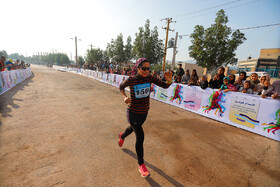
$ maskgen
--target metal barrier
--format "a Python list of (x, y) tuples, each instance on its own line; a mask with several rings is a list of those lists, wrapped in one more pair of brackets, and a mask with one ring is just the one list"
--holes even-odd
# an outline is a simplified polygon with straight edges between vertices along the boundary
[[(271, 76), (269, 77), (276, 78), (280, 78), (280, 71), (279, 67), (278, 69), (272, 69), (260, 68), (256, 68), (256, 72), (266, 72)], [(243, 71), (247, 72), (251, 72), (251, 68), (242, 68), (241, 70), (241, 67), (238, 71), (238, 74)]]
[(280, 76), (279, 72), (280, 74), (280, 69), (271, 69), (257, 68), (256, 71), (264, 71), (268, 73), (269, 73), (270, 76), (274, 78), (279, 78)]

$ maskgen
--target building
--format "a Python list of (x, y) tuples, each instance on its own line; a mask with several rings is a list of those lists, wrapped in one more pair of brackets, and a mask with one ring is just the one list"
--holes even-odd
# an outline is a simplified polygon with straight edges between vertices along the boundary
[(261, 49), (261, 52), (258, 61), (257, 68), (270, 69), (279, 69), (280, 67), (280, 48), (274, 48), (272, 49)]
[(251, 59), (250, 56), (247, 60), (243, 60), (239, 61), (238, 68), (243, 70), (250, 71), (257, 71), (261, 70), (263, 71), (267, 69), (279, 69), (280, 67), (280, 48), (272, 48), (270, 49), (261, 49), (259, 58), (257, 58)]
[(249, 58), (246, 60), (240, 60), (238, 66), (239, 69), (250, 69), (250, 71), (253, 70), (251, 71), (255, 71), (256, 68), (258, 63), (258, 58), (254, 58), (254, 59)]

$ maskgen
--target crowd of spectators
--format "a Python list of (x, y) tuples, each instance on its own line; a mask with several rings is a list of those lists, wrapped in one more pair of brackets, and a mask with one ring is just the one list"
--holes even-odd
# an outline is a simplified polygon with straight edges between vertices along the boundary
[[(232, 74), (227, 77), (224, 75), (225, 69), (224, 67), (220, 67), (215, 75), (208, 83), (206, 75), (202, 75), (200, 79), (197, 74), (195, 69), (192, 70), (191, 76), (188, 69), (187, 69), (182, 77), (180, 73), (176, 73), (173, 78), (175, 83), (179, 83), (184, 84), (195, 86), (199, 86), (203, 89), (206, 89), (208, 87), (214, 89), (219, 89), (219, 91), (230, 92), (228, 91), (259, 95), (263, 98), (270, 97), (274, 99), (280, 98), (280, 80), (276, 80), (271, 84), (270, 76), (268, 74), (259, 78), (257, 73), (253, 73), (249, 78), (244, 71), (239, 73), (239, 76), (236, 80), (236, 75)], [(181, 72), (181, 70), (178, 71)]]
[[(264, 98), (268, 97), (272, 97), (273, 99), (280, 98), (280, 80), (272, 82), (273, 84), (270, 83), (270, 76), (268, 75), (262, 76), (259, 81), (258, 74), (254, 73), (249, 77), (247, 77), (246, 72), (240, 72), (238, 79), (233, 73), (227, 77), (224, 75), (225, 71), (225, 67), (220, 67), (214, 77), (207, 82), (207, 75), (202, 75), (199, 79), (196, 69), (192, 69), (191, 75), (188, 68), (185, 72), (181, 65), (183, 64), (178, 64), (178, 68), (176, 72), (169, 70), (172, 74), (174, 83), (178, 83), (185, 84), (189, 86), (199, 86), (203, 89), (210, 88), (215, 89), (219, 89), (220, 91), (229, 92), (229, 91), (236, 92), (259, 95)], [(86, 64), (79, 68), (101, 71), (108, 73), (118, 74), (123, 75), (130, 76), (132, 71), (132, 65), (120, 65), (115, 63), (100, 62), (93, 64)], [(153, 70), (151, 73), (154, 76), (164, 81), (165, 81), (162, 71)]]
[(19, 69), (25, 69), (25, 68), (30, 66), (30, 64), (25, 63), (22, 59), (21, 62), (18, 58), (15, 62), (11, 59), (7, 60), (8, 59), (4, 56), (1, 56), (0, 59), (0, 72), (5, 71), (9, 71)]

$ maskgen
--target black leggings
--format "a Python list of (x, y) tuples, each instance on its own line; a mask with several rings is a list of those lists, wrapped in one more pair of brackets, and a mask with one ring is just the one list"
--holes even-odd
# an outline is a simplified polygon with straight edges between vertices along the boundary
[(144, 136), (144, 132), (142, 126), (142, 125), (145, 121), (148, 113), (142, 114), (137, 114), (127, 110), (127, 119), (130, 124), (130, 126), (126, 128), (125, 132), (122, 134), (121, 138), (124, 139), (134, 131), (136, 136), (136, 142), (135, 146), (138, 160), (138, 164), (141, 165), (144, 163), (143, 154), (144, 154), (143, 149)]

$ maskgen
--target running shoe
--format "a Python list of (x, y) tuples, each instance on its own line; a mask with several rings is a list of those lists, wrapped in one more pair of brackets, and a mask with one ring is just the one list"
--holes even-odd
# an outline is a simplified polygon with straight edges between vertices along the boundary
[(119, 139), (118, 143), (120, 147), (122, 147), (124, 142), (124, 139), (121, 138), (121, 135), (124, 133), (119, 133)]
[(142, 177), (146, 177), (151, 175), (150, 174), (145, 165), (146, 164), (141, 164), (143, 165), (139, 166), (139, 172), (140, 172)]

